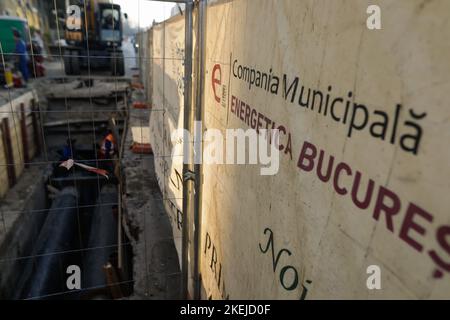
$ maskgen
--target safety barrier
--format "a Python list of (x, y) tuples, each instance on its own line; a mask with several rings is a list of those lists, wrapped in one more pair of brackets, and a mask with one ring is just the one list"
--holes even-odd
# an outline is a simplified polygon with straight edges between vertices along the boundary
[[(450, 66), (448, 45), (443, 39), (450, 35), (446, 13), (450, 11), (450, 3), (442, 1), (423, 5), (423, 1), (378, 1), (381, 7), (390, 7), (381, 30), (369, 30), (366, 25), (368, 1), (289, 0), (224, 0), (213, 3), (207, 7), (205, 73), (193, 77), (205, 77), (203, 129), (278, 129), (280, 133), (280, 160), (278, 174), (262, 177), (258, 166), (203, 164), (203, 179), (201, 199), (201, 272), (203, 298), (277, 298), (296, 299), (329, 298), (448, 298), (450, 265), (449, 184), (450, 171), (449, 126), (450, 113), (445, 96), (449, 88)], [(167, 200), (166, 208), (171, 219), (175, 237), (181, 251), (183, 171), (181, 165), (168, 156), (180, 141), (171, 141), (171, 132), (183, 126), (183, 65), (184, 20), (176, 16), (140, 35), (148, 43), (140, 49), (145, 59), (140, 64), (150, 64), (141, 76), (146, 86), (151, 104), (150, 135), (161, 190)], [(368, 280), (372, 266), (378, 266), (382, 276), (382, 290), (369, 290)]]

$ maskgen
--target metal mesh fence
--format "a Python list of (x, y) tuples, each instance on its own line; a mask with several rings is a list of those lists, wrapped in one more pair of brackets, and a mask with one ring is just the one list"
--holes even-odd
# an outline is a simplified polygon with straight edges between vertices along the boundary
[[(11, 29), (15, 43), (6, 50), (4, 37), (0, 43), (2, 83), (0, 99), (1, 134), (0, 149), (0, 299), (73, 299), (116, 298), (147, 299), (180, 298), (181, 272), (170, 225), (163, 203), (172, 200), (164, 190), (159, 190), (154, 170), (154, 158), (170, 158), (172, 154), (148, 154), (149, 118), (159, 112), (165, 117), (166, 105), (151, 110), (139, 107), (139, 103), (151, 105), (146, 74), (155, 59), (166, 61), (166, 56), (156, 57), (148, 56), (143, 38), (134, 36), (150, 27), (148, 21), (142, 22), (142, 16), (150, 0), (123, 1), (120, 9), (115, 1), (65, 1), (49, 0), (37, 7), (42, 25), (39, 31), (33, 15), (25, 15), (25, 19), (6, 18), (16, 22)], [(158, 17), (163, 20), (170, 17), (173, 3), (160, 3)], [(53, 38), (40, 36), (49, 19), (53, 19)], [(132, 9), (138, 16), (124, 15), (124, 8)], [(178, 63), (184, 64), (184, 56)]]

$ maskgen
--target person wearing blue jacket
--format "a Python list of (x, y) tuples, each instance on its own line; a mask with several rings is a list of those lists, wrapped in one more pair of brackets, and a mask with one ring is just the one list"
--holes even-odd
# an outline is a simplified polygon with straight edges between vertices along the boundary
[(25, 82), (25, 83), (28, 82), (29, 77), (28, 62), (28, 56), (27, 47), (25, 41), (22, 39), (21, 34), (17, 29), (13, 29), (13, 33), (15, 42), (15, 53), (17, 57), (18, 67), (20, 71)]
[(62, 153), (61, 161), (65, 161), (69, 159), (75, 159), (76, 154), (76, 150), (75, 146), (76, 140), (74, 139), (67, 139), (66, 144), (63, 148)]

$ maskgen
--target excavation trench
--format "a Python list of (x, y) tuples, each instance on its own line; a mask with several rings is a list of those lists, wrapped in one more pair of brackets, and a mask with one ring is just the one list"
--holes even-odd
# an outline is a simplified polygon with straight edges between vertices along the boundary
[[(37, 162), (47, 163), (38, 170), (32, 166), (35, 176), (21, 186), (17, 186), (17, 199), (23, 202), (14, 224), (0, 243), (0, 299), (115, 299), (125, 297), (133, 292), (132, 265), (132, 251), (130, 242), (118, 221), (119, 181), (115, 173), (119, 172), (116, 167), (119, 161), (102, 162), (97, 159), (99, 144), (105, 127), (112, 128), (119, 142), (126, 119), (121, 115), (120, 103), (125, 103), (126, 94), (120, 99), (105, 99), (110, 102), (105, 106), (94, 105), (85, 100), (50, 100), (46, 111), (42, 111), (45, 151)], [(75, 166), (69, 170), (59, 166), (62, 161), (62, 147), (67, 144), (68, 139), (77, 142), (73, 147), (73, 157), (78, 162), (92, 167), (108, 169), (108, 178)], [(111, 114), (115, 117), (114, 128), (111, 123)], [(111, 113), (115, 108), (119, 111)]]
[[(15, 289), (15, 299), (103, 299), (118, 298), (129, 295), (132, 291), (131, 266), (131, 252), (128, 240), (122, 231), (121, 261), (119, 269), (118, 253), (119, 249), (118, 228), (118, 193), (117, 180), (113, 177), (108, 179), (75, 167), (69, 171), (54, 165), (53, 172), (47, 182), (47, 195), (49, 206), (46, 216), (28, 259), (24, 262), (22, 275)], [(95, 165), (94, 163), (84, 162), (88, 165)], [(81, 286), (77, 287), (77, 281)]]

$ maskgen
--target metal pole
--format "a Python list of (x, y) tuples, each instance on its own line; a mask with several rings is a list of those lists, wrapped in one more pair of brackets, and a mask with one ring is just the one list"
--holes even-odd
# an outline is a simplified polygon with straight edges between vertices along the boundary
[(184, 82), (184, 126), (185, 134), (183, 138), (184, 149), (183, 170), (183, 208), (182, 237), (182, 261), (181, 265), (182, 271), (182, 292), (183, 298), (188, 298), (189, 294), (188, 286), (189, 262), (188, 256), (189, 254), (189, 214), (191, 206), (192, 187), (192, 183), (189, 178), (192, 172), (192, 157), (190, 136), (185, 132), (192, 133), (192, 97), (191, 93), (192, 87), (192, 58), (193, 36), (193, 9), (194, 5), (192, 0), (186, 2), (185, 25), (185, 59)]
[[(200, 255), (202, 208), (202, 195), (203, 173), (203, 167), (201, 163), (196, 163), (194, 167), (195, 177), (194, 219), (194, 224), (195, 228), (194, 237), (194, 299), (199, 300), (201, 299), (201, 277), (200, 273), (201, 253)], [(207, 5), (207, 0), (200, 0), (199, 4), (198, 19), (198, 30), (197, 34), (198, 38), (198, 60), (197, 77), (196, 100), (195, 120), (203, 125), (203, 111), (205, 84), (204, 80), (205, 70), (206, 19)], [(203, 140), (200, 145), (200, 149), (201, 153), (199, 157), (203, 160), (202, 154), (203, 150)], [(203, 135), (203, 130), (202, 132), (198, 132), (196, 138), (202, 139)]]
[[(117, 232), (118, 254), (118, 267), (119, 271), (122, 271), (123, 264), (122, 260), (123, 260), (122, 236), (122, 179), (119, 180), (118, 189), (118, 206), (117, 227)], [(119, 158), (119, 162), (123, 160)]]

